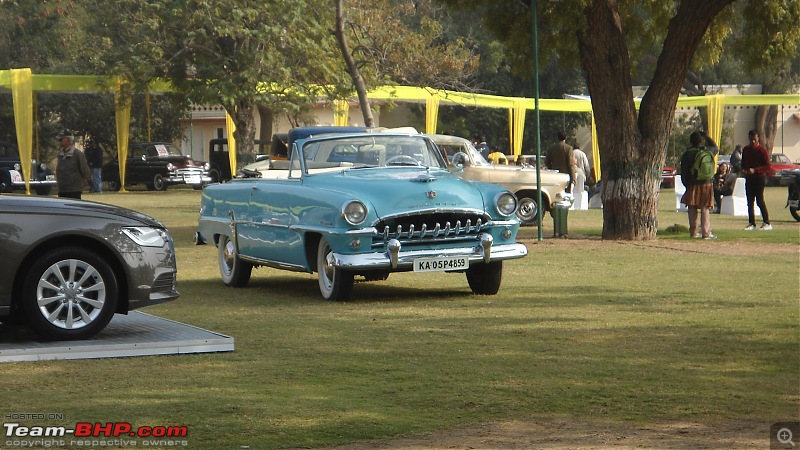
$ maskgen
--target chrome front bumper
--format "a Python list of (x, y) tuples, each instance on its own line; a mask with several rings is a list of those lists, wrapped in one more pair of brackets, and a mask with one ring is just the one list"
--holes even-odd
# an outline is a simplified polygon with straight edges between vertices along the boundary
[(486, 263), (494, 261), (521, 258), (527, 255), (527, 247), (523, 244), (518, 243), (498, 245), (493, 245), (490, 234), (481, 239), (480, 244), (470, 247), (465, 247), (441, 249), (432, 249), (403, 251), (399, 242), (395, 240), (389, 241), (386, 252), (380, 253), (360, 254), (354, 255), (334, 253), (332, 264), (337, 267), (349, 270), (387, 269), (401, 271), (412, 270), (414, 260), (421, 258), (456, 256), (467, 256), (470, 262)]

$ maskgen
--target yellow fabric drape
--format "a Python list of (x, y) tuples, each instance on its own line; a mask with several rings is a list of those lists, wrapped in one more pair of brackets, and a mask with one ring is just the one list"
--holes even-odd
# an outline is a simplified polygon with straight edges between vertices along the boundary
[(518, 155), (522, 154), (522, 146), (524, 131), (526, 108), (524, 100), (515, 100), (512, 114), (513, 118), (511, 132), (512, 155)]
[(117, 150), (119, 166), (120, 184), (120, 192), (126, 192), (125, 185), (126, 166), (129, 140), (131, 105), (131, 99), (122, 98), (122, 87), (124, 82), (118, 79), (116, 82), (117, 90), (115, 94), (116, 102), (116, 109), (115, 113), (117, 141)]
[[(724, 96), (720, 95), (710, 95), (705, 97), (707, 98), (707, 113), (708, 127), (707, 134), (719, 145), (721, 140), (724, 109)], [(715, 164), (718, 158), (718, 155), (714, 156)]]
[(237, 160), (236, 143), (234, 137), (235, 125), (232, 118), (226, 110), (226, 132), (228, 143), (229, 159), (231, 170), (231, 174), (235, 175), (237, 172)]
[(148, 142), (152, 142), (151, 129), (151, 102), (150, 93), (149, 91), (145, 93), (145, 103), (147, 118), (147, 130)]
[(337, 126), (347, 126), (349, 119), (349, 103), (347, 99), (336, 99), (333, 104), (334, 110), (334, 124)]
[(32, 74), (30, 69), (11, 69), (11, 80), (13, 104), (18, 147), (20, 154), (20, 159), (22, 174), (24, 180), (26, 193), (30, 195), (30, 183), (32, 151), (33, 103)]
[(596, 126), (595, 117), (593, 113), (591, 116), (591, 124), (592, 144), (593, 166), (593, 172), (596, 180), (600, 180), (601, 178), (600, 155), (599, 150), (599, 146), (596, 137)]
[(431, 134), (436, 134), (437, 127), (438, 123), (438, 113), (440, 100), (439, 99), (438, 93), (434, 92), (426, 99), (426, 133)]

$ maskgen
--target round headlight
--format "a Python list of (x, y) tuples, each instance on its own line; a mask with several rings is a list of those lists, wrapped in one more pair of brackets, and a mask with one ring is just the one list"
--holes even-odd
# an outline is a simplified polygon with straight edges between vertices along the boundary
[(210, 166), (211, 167), (209, 163), (205, 163), (203, 166), (203, 169), (207, 171), (210, 170)]
[(175, 170), (175, 166), (171, 163), (168, 163), (166, 167), (168, 171), (172, 171)]
[(14, 163), (13, 168), (17, 171), (21, 171), (21, 164), (19, 163)]
[(358, 225), (364, 222), (367, 216), (367, 208), (361, 201), (353, 200), (348, 202), (343, 206), (342, 210), (342, 214), (345, 220), (349, 223), (353, 225)]
[(508, 192), (503, 192), (497, 196), (495, 201), (498, 210), (502, 215), (507, 216), (513, 215), (516, 211), (517, 207), (517, 199), (512, 193)]

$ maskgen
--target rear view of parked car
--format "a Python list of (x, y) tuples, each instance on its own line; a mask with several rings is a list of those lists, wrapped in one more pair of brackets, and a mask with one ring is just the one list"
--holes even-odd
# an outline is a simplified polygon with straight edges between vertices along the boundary
[[(191, 186), (195, 189), (200, 189), (212, 181), (209, 172), (210, 164), (200, 161), (194, 161), (191, 157), (183, 155), (178, 147), (170, 143), (154, 142), (132, 144), (128, 151), (126, 163), (125, 186), (144, 184), (148, 190), (164, 191), (171, 185), (185, 184)], [(108, 183), (108, 191), (118, 191), (122, 186), (119, 169), (119, 161), (114, 159), (102, 167), (102, 180)]]
[[(25, 181), (23, 176), (20, 155), (17, 146), (11, 143), (0, 141), (0, 193), (25, 190)], [(53, 186), (57, 183), (52, 171), (43, 163), (37, 163), (35, 159), (31, 161), (31, 175), (29, 181), (30, 188), (40, 195), (49, 195)]]
[(161, 223), (147, 216), (127, 209), (85, 201), (12, 195), (0, 195), (0, 321), (6, 323), (26, 323), (45, 338), (61, 340), (89, 338), (104, 329), (115, 313), (125, 314), (135, 309), (176, 299), (179, 295), (176, 285), (176, 261), (172, 237)]
[(788, 156), (782, 153), (775, 153), (770, 155), (771, 161), (771, 169), (768, 175), (767, 182), (770, 185), (780, 185), (782, 176), (786, 171), (790, 172), (793, 171), (800, 170), (800, 164), (793, 163)]

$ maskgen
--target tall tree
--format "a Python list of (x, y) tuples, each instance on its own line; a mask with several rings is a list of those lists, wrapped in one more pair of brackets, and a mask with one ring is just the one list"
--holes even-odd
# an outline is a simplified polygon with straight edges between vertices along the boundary
[[(656, 237), (659, 181), (674, 115), (674, 107), (692, 63), (692, 59), (702, 42), (727, 35), (729, 25), (716, 20), (735, 0), (698, 0), (627, 2), (612, 0), (572, 0), (528, 2), (505, 0), (494, 3), (486, 16), (486, 23), (507, 46), (508, 51), (516, 57), (517, 70), (524, 71), (530, 66), (530, 4), (538, 4), (544, 48), (549, 48), (566, 60), (576, 56), (584, 72), (597, 124), (603, 179), (604, 220), (603, 237), (607, 239), (647, 240)], [(787, 16), (780, 29), (765, 29), (753, 47), (789, 46), (796, 52), (798, 41), (785, 38), (796, 35), (797, 0), (769, 2)], [(637, 112), (631, 93), (633, 68), (646, 49), (657, 55), (647, 89)], [(479, 0), (441, 0), (447, 3), (476, 8)]]
[[(319, 92), (312, 87), (321, 81), (328, 82), (337, 62), (325, 52), (331, 38), (317, 19), (310, 1), (274, 0), (268, 3), (244, 0), (96, 0), (105, 13), (96, 17), (97, 23), (94, 30), (114, 44), (105, 59), (113, 71), (132, 81), (134, 88), (142, 89), (155, 78), (164, 78), (192, 102), (203, 104), (221, 104), (232, 118), (236, 127), (234, 135), (237, 142), (253, 142), (256, 132), (254, 110), (257, 105), (268, 105), (271, 111), (313, 101)], [(241, 151), (252, 151), (251, 146), (243, 145)]]
[[(359, 99), (365, 124), (370, 125), (374, 122), (367, 94), (369, 87), (390, 84), (421, 86), (436, 89), (466, 88), (478, 65), (478, 57), (466, 47), (464, 41), (444, 34), (441, 26), (434, 18), (440, 8), (429, 0), (333, 0), (335, 19), (330, 32), (335, 36), (348, 73), (351, 79), (350, 91), (355, 90)], [(348, 91), (329, 94), (331, 98), (350, 96)]]

